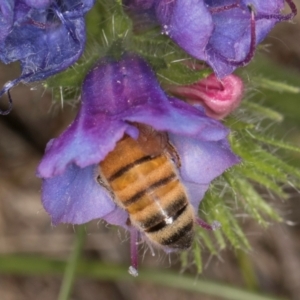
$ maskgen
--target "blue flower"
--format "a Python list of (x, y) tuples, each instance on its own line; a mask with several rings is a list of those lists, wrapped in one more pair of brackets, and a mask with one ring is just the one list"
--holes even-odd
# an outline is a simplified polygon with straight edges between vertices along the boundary
[(82, 86), (82, 105), (74, 122), (57, 138), (49, 142), (44, 156), (38, 168), (38, 176), (43, 179), (42, 194), (42, 200), (46, 211), (50, 214), (53, 224), (64, 223), (82, 224), (94, 219), (101, 218), (111, 223), (126, 227), (127, 213), (114, 203), (109, 192), (96, 181), (98, 167), (100, 162), (104, 160), (108, 153), (114, 149), (118, 141), (126, 134), (136, 139), (140, 133), (136, 123), (148, 125), (160, 132), (167, 132), (170, 141), (178, 153), (181, 160), (181, 165), (179, 172), (181, 179), (186, 188), (193, 206), (196, 212), (201, 200), (211, 181), (233, 165), (239, 162), (239, 158), (233, 154), (227, 141), (228, 130), (219, 122), (206, 116), (202, 109), (194, 107), (184, 102), (166, 95), (159, 85), (151, 68), (136, 54), (126, 53), (118, 60), (108, 57), (101, 59), (87, 75)]
[[(213, 18), (214, 29), (212, 34), (205, 49), (206, 58), (205, 60), (214, 70), (218, 77), (223, 77), (233, 72), (237, 67), (246, 65), (253, 57), (255, 48), (266, 36), (276, 23), (284, 20), (288, 20), (294, 17), (296, 13), (296, 8), (291, 0), (287, 1), (293, 11), (289, 15), (283, 16), (280, 12), (284, 7), (284, 0), (242, 0), (238, 1), (226, 0), (204, 0)], [(198, 53), (190, 53), (196, 57)]]
[(94, 0), (65, 0), (61, 1), (55, 0), (21, 0), (15, 1), (11, 0), (1, 1), (0, 8), (0, 60), (6, 64), (16, 61), (20, 61), (22, 72), (20, 77), (6, 84), (0, 92), (0, 97), (18, 82), (29, 82), (42, 80), (65, 69), (77, 61), (83, 51), (86, 37), (85, 30), (84, 14), (93, 6)]
[(277, 22), (293, 19), (297, 11), (294, 3), (290, 0), (286, 0), (292, 11), (289, 15), (284, 16), (279, 13), (284, 7), (284, 0), (176, 0), (172, 1), (168, 0), (150, 0), (146, 1), (134, 0), (123, 0), (125, 10), (133, 19), (136, 31), (139, 31), (139, 27), (145, 28), (149, 20), (153, 23), (160, 24), (163, 34), (166, 34), (188, 53), (198, 59), (207, 62), (212, 68), (218, 77), (221, 78), (233, 72), (237, 67), (246, 65), (253, 57), (256, 45), (260, 43)]

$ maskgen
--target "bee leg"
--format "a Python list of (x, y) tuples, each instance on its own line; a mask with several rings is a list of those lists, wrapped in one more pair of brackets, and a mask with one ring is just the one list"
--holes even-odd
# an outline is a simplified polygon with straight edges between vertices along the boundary
[(139, 276), (138, 275), (138, 243), (140, 235), (140, 233), (136, 228), (132, 227), (131, 226), (130, 233), (130, 251), (131, 261), (131, 265), (128, 270), (129, 274), (135, 277)]
[(172, 144), (168, 141), (166, 145), (166, 149), (167, 153), (173, 162), (176, 164), (177, 168), (180, 168), (181, 166), (181, 162), (180, 157), (175, 148)]
[(211, 225), (207, 223), (203, 220), (201, 218), (197, 217), (196, 220), (196, 224), (203, 228), (207, 230), (213, 230), (213, 231), (218, 229), (222, 226), (221, 225), (218, 221), (213, 221), (213, 223)]
[(106, 183), (105, 183), (100, 174), (99, 173), (96, 179), (96, 180), (99, 184), (100, 185), (107, 190), (107, 191), (110, 195), (113, 200), (115, 199), (114, 195), (112, 191)]

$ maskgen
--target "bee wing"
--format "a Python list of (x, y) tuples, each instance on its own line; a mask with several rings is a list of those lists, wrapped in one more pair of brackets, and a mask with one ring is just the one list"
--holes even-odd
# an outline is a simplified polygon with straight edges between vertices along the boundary
[(163, 153), (169, 156), (174, 162), (178, 168), (181, 166), (180, 159), (179, 155), (174, 147), (169, 141), (168, 134), (165, 132), (161, 132), (157, 131), (150, 126), (142, 124), (134, 124), (139, 130), (139, 136), (137, 140), (139, 144), (142, 149), (146, 154), (155, 156), (159, 155)]

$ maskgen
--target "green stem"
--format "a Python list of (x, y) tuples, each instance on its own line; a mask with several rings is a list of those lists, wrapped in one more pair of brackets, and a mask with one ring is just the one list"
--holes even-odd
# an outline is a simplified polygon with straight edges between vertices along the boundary
[[(173, 274), (173, 273), (160, 270), (140, 269), (138, 277), (134, 278), (127, 273), (128, 267), (122, 267), (118, 265), (104, 264), (97, 261), (78, 261), (76, 271), (76, 275), (88, 278), (119, 281), (131, 281), (148, 282), (170, 287), (175, 288), (180, 288), (191, 292), (196, 292), (212, 296), (220, 297), (221, 299), (232, 300), (284, 300), (284, 298), (280, 298), (254, 293), (226, 285), (205, 280), (200, 280), (192, 276)], [(52, 260), (47, 258), (30, 257), (13, 255), (0, 256), (0, 273), (5, 274), (26, 275), (24, 276), (35, 275), (49, 275), (62, 274), (66, 266), (66, 262)]]
[(82, 226), (80, 226), (76, 227), (76, 237), (74, 245), (73, 250), (70, 256), (67, 264), (65, 270), (62, 283), (59, 294), (58, 299), (59, 300), (68, 300), (70, 296), (75, 278), (76, 270), (77, 266), (82, 250), (84, 241), (85, 233), (85, 228), (83, 224)]

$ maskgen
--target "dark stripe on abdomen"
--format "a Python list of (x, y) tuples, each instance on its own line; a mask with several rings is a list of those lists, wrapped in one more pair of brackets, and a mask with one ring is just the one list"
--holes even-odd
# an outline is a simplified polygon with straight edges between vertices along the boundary
[[(185, 194), (182, 194), (174, 200), (170, 201), (170, 202), (168, 206), (164, 208), (164, 211), (166, 215), (171, 216), (176, 215), (177, 211), (184, 207), (188, 204), (188, 201)], [(147, 230), (147, 229), (156, 225), (161, 222), (166, 217), (161, 213), (161, 209), (154, 214), (150, 216), (142, 223), (142, 227)]]
[(121, 168), (116, 172), (108, 178), (109, 183), (110, 182), (113, 181), (118, 178), (120, 177), (132, 168), (138, 165), (152, 160), (156, 158), (158, 156), (145, 156), (141, 158), (140, 158), (133, 162), (128, 164), (125, 166)]
[(143, 196), (146, 194), (151, 192), (163, 185), (164, 185), (171, 181), (175, 179), (177, 179), (177, 177), (175, 173), (174, 173), (170, 175), (169, 176), (159, 180), (156, 182), (155, 182), (147, 188), (138, 192), (134, 195), (128, 199), (124, 200), (122, 200), (123, 205), (126, 207), (136, 202)]
[(187, 234), (191, 232), (192, 229), (194, 224), (193, 225), (193, 220), (189, 220), (191, 221), (188, 223), (183, 227), (177, 231), (172, 235), (167, 238), (163, 239), (160, 241), (161, 245), (168, 246), (168, 245), (170, 246), (174, 245), (178, 241)]
[(177, 220), (180, 215), (185, 211), (188, 204), (186, 202), (186, 205), (179, 210), (178, 210), (174, 216), (170, 216), (169, 218), (172, 218), (172, 223), (169, 223), (167, 224), (165, 219), (159, 223), (145, 230), (146, 233), (153, 233), (162, 229), (167, 226), (172, 226), (173, 222)]

